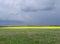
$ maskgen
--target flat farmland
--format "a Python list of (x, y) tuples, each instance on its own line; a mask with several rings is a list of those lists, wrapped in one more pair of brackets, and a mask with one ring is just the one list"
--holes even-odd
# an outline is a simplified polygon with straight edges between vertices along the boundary
[(60, 44), (60, 27), (0, 27), (0, 44)]

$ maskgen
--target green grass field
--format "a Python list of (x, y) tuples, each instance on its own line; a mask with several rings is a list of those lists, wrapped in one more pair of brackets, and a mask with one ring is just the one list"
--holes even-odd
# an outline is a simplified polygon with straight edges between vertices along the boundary
[[(28, 28), (26, 29), (26, 28), (24, 28), (22, 29), (22, 28), (20, 29), (20, 28), (15, 28), (14, 29), (10, 27), (8, 28), (7, 27), (5, 28), (5, 27), (2, 27), (2, 28), (0, 27), (0, 44), (60, 44), (60, 28), (46, 28), (44, 29), (44, 28)], [(15, 29), (15, 30), (14, 30)]]

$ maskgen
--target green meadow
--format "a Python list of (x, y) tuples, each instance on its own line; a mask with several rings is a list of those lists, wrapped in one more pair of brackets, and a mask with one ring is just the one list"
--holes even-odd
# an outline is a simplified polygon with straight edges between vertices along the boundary
[(60, 44), (60, 28), (53, 28), (55, 29), (51, 28), (50, 29), (48, 28), (43, 29), (45, 28), (18, 28), (18, 26), (15, 30), (15, 27), (13, 30), (10, 26), (10, 28), (5, 27), (7, 28), (3, 27), (0, 27), (0, 44)]

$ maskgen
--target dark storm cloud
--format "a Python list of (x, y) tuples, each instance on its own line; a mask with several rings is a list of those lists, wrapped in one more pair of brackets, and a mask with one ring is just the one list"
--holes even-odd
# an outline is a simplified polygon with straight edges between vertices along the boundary
[(54, 0), (36, 0), (38, 1), (34, 0), (25, 0), (22, 6), (22, 11), (27, 12), (35, 12), (43, 10), (43, 11), (47, 10), (45, 11), (49, 10), (52, 10), (53, 9), (55, 4)]
[[(12, 26), (14, 20), (15, 23), (14, 24), (17, 24), (17, 25), (20, 24), (23, 25), (24, 24), (24, 25), (27, 25), (28, 24), (28, 25), (51, 25), (51, 24), (53, 25), (56, 24), (57, 25), (57, 24), (60, 24), (60, 20), (59, 19), (60, 19), (59, 15), (60, 16), (60, 0), (0, 0), (0, 24), (3, 25), (3, 22), (6, 22), (6, 23), (4, 23), (4, 24), (9, 24), (10, 25), (11, 24)], [(19, 24), (18, 21), (22, 21), (22, 23), (20, 22)], [(4, 21), (2, 22), (2, 20), (6, 20), (6, 21)], [(7, 23), (9, 20), (10, 24), (9, 23)], [(8, 20), (8, 21), (7, 20)], [(10, 21), (11, 21), (11, 22)]]

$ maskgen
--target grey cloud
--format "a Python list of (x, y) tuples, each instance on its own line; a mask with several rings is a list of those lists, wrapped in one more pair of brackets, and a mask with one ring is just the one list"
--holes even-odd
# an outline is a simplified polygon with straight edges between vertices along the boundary
[(18, 25), (16, 26), (21, 25), (27, 25), (29, 24), (23, 21), (11, 20), (0, 20), (0, 26), (8, 26), (13, 25), (11, 26)]
[(22, 9), (21, 7), (22, 11), (26, 12), (30, 12), (28, 11), (33, 12), (44, 10), (51, 10), (55, 7), (54, 6), (55, 1), (53, 0), (36, 0), (38, 1), (34, 0), (25, 0), (25, 2), (23, 4)]
[[(15, 22), (14, 24), (18, 25), (18, 24), (21, 24), (22, 25), (24, 24), (24, 25), (27, 25), (28, 24), (28, 25), (49, 25), (52, 24), (53, 25), (55, 24), (57, 25), (57, 24), (60, 24), (60, 20), (59, 19), (60, 19), (59, 15), (60, 16), (60, 0), (0, 0), (1, 3), (0, 3), (0, 25), (4, 25), (5, 24), (6, 25), (6, 24), (9, 24), (9, 25), (11, 24), (12, 26), (13, 22)], [(9, 23), (7, 23), (8, 21), (3, 21), (2, 23), (1, 20), (9, 20), (10, 24)], [(23, 21), (22, 23), (19, 23), (15, 21)], [(3, 22), (6, 22), (6, 23)], [(16, 20), (14, 21), (14, 20)], [(23, 23), (23, 22), (25, 22)], [(31, 1), (31, 2), (30, 2)], [(34, 2), (35, 1), (35, 2)], [(12, 20), (12, 21), (11, 20)], [(4, 23), (4, 24), (3, 23)]]

